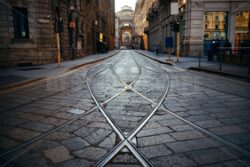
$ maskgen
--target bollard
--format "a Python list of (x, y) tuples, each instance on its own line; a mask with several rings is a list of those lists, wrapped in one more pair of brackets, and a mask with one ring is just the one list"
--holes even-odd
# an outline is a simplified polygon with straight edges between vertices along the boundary
[(221, 72), (222, 68), (222, 57), (223, 53), (222, 55), (220, 51), (219, 53), (219, 69)]

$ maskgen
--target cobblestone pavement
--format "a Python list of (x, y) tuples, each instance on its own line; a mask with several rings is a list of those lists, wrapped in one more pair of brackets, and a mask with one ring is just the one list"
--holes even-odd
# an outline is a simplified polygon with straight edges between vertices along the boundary
[[(22, 90), (0, 97), (0, 155), (1, 165), (6, 166), (30, 167), (39, 166), (73, 167), (78, 166), (94, 166), (107, 155), (111, 154), (114, 149), (123, 141), (115, 131), (106, 118), (99, 110), (88, 89), (87, 78), (90, 88), (110, 119), (125, 136), (133, 132), (157, 105), (163, 97), (164, 91), (170, 83), (168, 94), (159, 108), (153, 116), (132, 140), (133, 145), (152, 166), (164, 167), (169, 166), (219, 166), (250, 166), (249, 154), (250, 150), (250, 85), (243, 82), (185, 70), (157, 63), (133, 51), (122, 51), (115, 56), (97, 65), (82, 69), (75, 73), (49, 80), (45, 83), (41, 83)], [(127, 166), (132, 167), (143, 166), (136, 156), (127, 148), (123, 148), (105, 165), (110, 167)], [(126, 85), (132, 84), (132, 89), (127, 89)]]

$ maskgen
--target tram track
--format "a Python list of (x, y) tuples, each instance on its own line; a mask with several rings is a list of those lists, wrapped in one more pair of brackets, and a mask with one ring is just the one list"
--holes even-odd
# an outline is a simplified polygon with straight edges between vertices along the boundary
[[(66, 91), (72, 89), (70, 88), (75, 87), (79, 85), (79, 83), (77, 83), (72, 85), (71, 85), (59, 91), (57, 91), (53, 93), (30, 101), (13, 107), (3, 110), (0, 111), (0, 115), (1, 114), (5, 112), (8, 112), (12, 110), (32, 104), (36, 102), (41, 101), (50, 97), (52, 97)], [(57, 82), (63, 77), (59, 76), (55, 78), (49, 78), (45, 81), (38, 85), (36, 85), (27, 89), (21, 90), (7, 94), (7, 96), (22, 92), (23, 91), (32, 90), (38, 88), (44, 87), (46, 83), (51, 82)], [(74, 73), (73, 74), (71, 77), (73, 77), (79, 75), (79, 71)], [(113, 61), (118, 61), (121, 57), (121, 56), (116, 59)], [(86, 78), (82, 83), (83, 84), (87, 82)], [(115, 55), (119, 54), (121, 52), (117, 52)], [(4, 96), (0, 98), (1, 99), (5, 97), (6, 96)], [(105, 69), (107, 68), (109, 67), (105, 67)]]
[[(4, 162), (2, 163), (4, 164), (0, 164), (1, 167), (5, 166), (12, 162), (19, 157), (29, 150), (31, 149), (40, 141), (51, 134), (76, 121), (89, 114), (99, 108), (96, 106), (94, 107), (88, 111), (83, 113), (76, 117), (54, 128), (48, 131), (30, 139), (18, 145), (11, 148), (7, 151), (4, 152), (0, 154), (0, 160), (10, 155), (19, 151), (20, 150), (26, 148), (24, 147), (28, 147), (30, 148), (26, 149), (20, 153), (16, 155), (10, 159)], [(123, 92), (126, 90), (122, 90), (113, 96), (108, 99), (104, 102), (101, 103), (101, 105), (105, 105), (106, 104), (118, 96)], [(99, 74), (109, 68), (111, 67), (107, 66), (105, 68), (95, 73), (91, 78), (86, 78), (88, 79), (82, 83), (89, 81), (88, 80), (90, 80), (95, 76)], [(121, 55), (116, 59), (112, 62), (116, 62), (113, 64), (117, 64), (120, 60), (121, 62)], [(52, 94), (54, 95), (59, 94), (65, 90), (61, 91), (55, 93), (57, 94)], [(28, 102), (30, 103), (26, 103), (23, 105), (21, 106), (27, 105), (32, 103), (34, 102)], [(45, 98), (50, 97), (48, 96), (46, 97), (42, 97)], [(30, 147), (28, 146), (32, 145), (32, 147)], [(72, 86), (69, 88), (68, 88), (69, 90)], [(51, 94), (50, 96), (52, 96)]]
[[(222, 93), (228, 94), (230, 95), (237, 96), (243, 98), (250, 99), (250, 97), (241, 95), (234, 93), (232, 93), (228, 91), (223, 91), (215, 88), (211, 88), (211, 87), (199, 84), (192, 82), (187, 81), (183, 79), (179, 79), (175, 78), (175, 80), (177, 80), (192, 84), (202, 87), (212, 90)], [(250, 83), (246, 83), (241, 81), (236, 80), (223, 77), (219, 76), (216, 76), (204, 73), (197, 72), (189, 70), (188, 71), (188, 72), (200, 75), (201, 76), (207, 76), (222, 80), (224, 80), (237, 83), (238, 84), (247, 85)], [(150, 57), (145, 56), (141, 53), (139, 52), (135, 52), (139, 54), (138, 55), (142, 56), (147, 59), (151, 61), (159, 63), (157, 60), (149, 58)], [(168, 64), (163, 64), (169, 66), (166, 68), (169, 68), (173, 70), (176, 70), (175, 67)], [(167, 72), (167, 70), (163, 69), (163, 70)]]
[[(133, 81), (127, 84), (115, 71), (113, 67), (121, 61), (122, 56), (120, 56), (118, 60), (112, 65), (108, 65), (90, 77), (89, 78), (88, 70), (86, 82), (88, 89), (96, 105), (95, 107), (73, 119), (55, 128), (17, 146), (1, 154), (0, 153), (0, 158), (5, 157), (22, 149), (28, 147), (25, 151), (19, 155), (0, 165), (5, 166), (12, 162), (19, 157), (24, 153), (31, 149), (38, 143), (44, 139), (45, 137), (58, 130), (72, 123), (89, 114), (98, 108), (112, 128), (122, 141), (117, 145), (95, 165), (99, 167), (104, 166), (116, 155), (126, 146), (135, 156), (139, 160), (143, 166), (153, 166), (149, 161), (139, 150), (131, 141), (140, 131), (154, 115), (158, 109), (160, 109), (173, 116), (181, 120), (206, 135), (233, 149), (248, 157), (250, 156), (250, 153), (246, 150), (226, 140), (191, 122), (169, 110), (165, 108), (162, 104), (168, 94), (170, 87), (171, 78), (168, 72), (166, 74), (166, 81), (164, 91), (161, 96), (159, 101), (155, 102), (133, 88), (133, 86), (141, 76), (141, 68), (148, 70), (150, 70), (146, 67), (140, 66), (140, 65), (132, 55), (132, 57), (139, 70), (137, 75)], [(127, 90), (130, 90), (149, 102), (155, 106), (140, 123), (128, 134), (124, 134), (119, 128), (111, 117), (105, 110), (103, 106), (107, 104), (114, 99), (119, 96)], [(124, 89), (110, 98), (104, 102), (100, 103), (97, 99), (90, 85), (90, 81), (97, 76), (103, 72), (110, 69), (115, 77), (124, 85)], [(161, 70), (165, 71), (164, 69)]]
[[(137, 133), (141, 130), (152, 117), (158, 109), (164, 100), (168, 93), (170, 84), (170, 80), (165, 79), (167, 80), (166, 81), (165, 87), (163, 91), (164, 92), (159, 102), (155, 106), (152, 111), (149, 112), (144, 118), (128, 135), (124, 135), (124, 134), (119, 128), (116, 124), (114, 120), (112, 120), (112, 118), (104, 109), (100, 104), (97, 99), (92, 90), (89, 82), (87, 82), (88, 88), (90, 92), (92, 97), (99, 108), (99, 109), (105, 118), (112, 128), (120, 138), (121, 142), (115, 147), (99, 161), (96, 165), (96, 167), (102, 167), (104, 166), (116, 155), (125, 147), (127, 147), (139, 161), (143, 166), (148, 167), (152, 166), (152, 165), (142, 153), (133, 145), (131, 140), (135, 137)], [(132, 55), (132, 58), (134, 61), (138, 69), (138, 73), (134, 80), (130, 83), (127, 83), (123, 80), (121, 78), (115, 71), (114, 68), (110, 68), (113, 74), (123, 85), (124, 83), (124, 91), (129, 90), (133, 90), (133, 86), (141, 76), (141, 68)], [(165, 77), (168, 78), (168, 75)]]
[[(161, 109), (175, 117), (190, 125), (199, 131), (215, 139), (225, 145), (239, 152), (248, 157), (250, 157), (250, 152), (226, 140), (211, 132), (193, 123), (182, 117), (167, 109), (163, 106), (160, 106), (160, 110)], [(150, 99), (145, 96), (139, 92), (135, 91), (137, 90), (132, 89), (135, 93), (139, 95), (149, 102), (155, 105), (157, 104), (157, 103)]]
[[(144, 121), (141, 122), (138, 126), (134, 128), (133, 132), (128, 135), (125, 139), (121, 138), (122, 142), (120, 143), (114, 148), (104, 157), (98, 162), (97, 167), (101, 167), (107, 164), (124, 146), (127, 146), (127, 139), (130, 143), (130, 141), (144, 126), (150, 119), (158, 109), (161, 109), (166, 112), (177, 118), (187, 124), (191, 126), (197, 130), (221, 143), (226, 146), (248, 157), (250, 156), (250, 152), (244, 149), (239, 146), (232, 143), (205, 129), (193, 123), (182, 117), (167, 109), (163, 106), (161, 106), (162, 101), (166, 98), (164, 96), (160, 101), (160, 103), (155, 102), (134, 89), (133, 88), (130, 84), (128, 84), (124, 81), (116, 74), (114, 70), (113, 69), (113, 73), (117, 78), (119, 81), (125, 85), (125, 88), (127, 88), (134, 92), (138, 95), (146, 100), (152, 104), (159, 107), (154, 108), (154, 110), (150, 112), (150, 114), (145, 117)], [(247, 166), (249, 165), (235, 156), (231, 153), (224, 149), (220, 147), (219, 148), (227, 154), (230, 155), (235, 158), (244, 165)], [(138, 160), (145, 166), (152, 166), (150, 165), (152, 164), (143, 162), (144, 157), (143, 159), (137, 157)], [(211, 142), (216, 145), (213, 141), (209, 141)], [(110, 125), (115, 128), (117, 126), (115, 126)], [(171, 79), (170, 75), (168, 79)], [(94, 95), (91, 97), (95, 98)], [(103, 108), (103, 112), (105, 112)]]

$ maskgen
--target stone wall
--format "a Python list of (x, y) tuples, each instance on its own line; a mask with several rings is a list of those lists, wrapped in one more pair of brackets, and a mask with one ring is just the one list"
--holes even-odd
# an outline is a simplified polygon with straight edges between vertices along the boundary
[[(9, 66), (15, 66), (19, 64), (41, 64), (57, 62), (57, 50), (55, 28), (56, 6), (59, 6), (59, 14), (63, 21), (64, 31), (60, 33), (60, 37), (62, 53), (62, 61), (72, 59), (72, 46), (70, 42), (70, 31), (69, 27), (70, 23), (69, 16), (72, 11), (70, 11), (70, 6), (74, 6), (73, 14), (75, 19), (76, 27), (73, 31), (74, 45), (77, 54), (75, 58), (77, 58), (96, 53), (96, 33), (103, 32), (110, 49), (114, 49), (114, 0), (99, 1), (99, 5), (96, 6), (95, 1), (89, 0), (64, 1), (56, 0), (20, 0), (16, 1), (10, 0), (2, 0), (0, 4), (0, 67)], [(13, 7), (27, 8), (28, 23), (29, 35), (29, 39), (14, 39)], [(95, 20), (99, 20), (98, 16), (102, 16), (102, 22), (105, 22), (105, 27), (100, 27), (100, 29), (95, 29)]]

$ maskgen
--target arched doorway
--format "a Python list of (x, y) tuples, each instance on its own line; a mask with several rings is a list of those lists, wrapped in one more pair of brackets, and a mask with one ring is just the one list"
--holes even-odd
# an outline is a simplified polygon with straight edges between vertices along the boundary
[(125, 47), (128, 48), (132, 48), (133, 42), (133, 29), (132, 25), (128, 24), (123, 24), (120, 28), (120, 45)]

